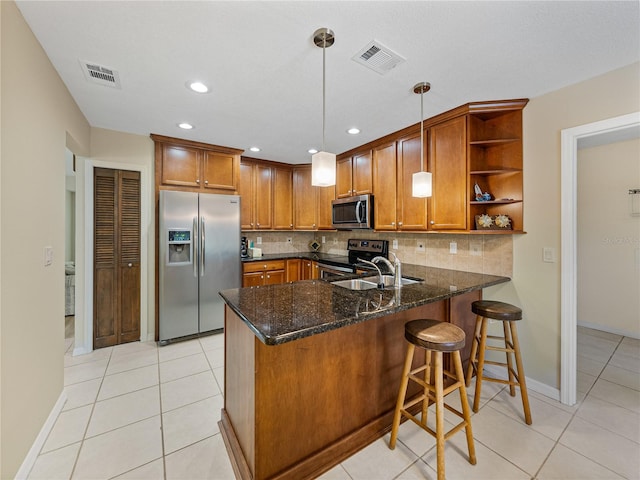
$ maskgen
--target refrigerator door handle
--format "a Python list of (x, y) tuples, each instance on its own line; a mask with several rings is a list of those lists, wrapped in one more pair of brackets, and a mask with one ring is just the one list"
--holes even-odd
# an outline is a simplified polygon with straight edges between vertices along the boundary
[(200, 261), (201, 268), (200, 269), (200, 275), (201, 277), (205, 275), (205, 218), (206, 217), (202, 216), (200, 226), (201, 231), (200, 232), (201, 238)]
[(198, 234), (198, 230), (197, 217), (193, 217), (193, 258), (193, 274), (197, 279), (198, 253), (197, 242)]

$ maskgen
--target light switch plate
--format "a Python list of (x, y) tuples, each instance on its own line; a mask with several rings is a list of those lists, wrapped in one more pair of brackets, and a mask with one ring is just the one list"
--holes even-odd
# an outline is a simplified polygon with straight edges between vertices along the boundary
[(416, 251), (419, 252), (424, 252), (425, 250), (425, 242), (421, 240), (418, 240), (416, 246)]
[(547, 263), (554, 263), (556, 262), (555, 249), (551, 247), (543, 247), (543, 261)]
[(457, 242), (450, 242), (450, 254), (457, 254)]
[(48, 266), (52, 265), (53, 261), (53, 247), (49, 246), (45, 246), (47, 247), (44, 247), (44, 266)]
[(397, 250), (398, 248), (398, 241), (397, 239), (393, 239), (392, 244), (392, 249)]
[(262, 237), (260, 236), (259, 235), (256, 239), (256, 243), (257, 245), (261, 245), (262, 243)]
[(325, 244), (326, 242), (326, 237), (324, 236), (322, 236), (321, 239), (322, 244)]

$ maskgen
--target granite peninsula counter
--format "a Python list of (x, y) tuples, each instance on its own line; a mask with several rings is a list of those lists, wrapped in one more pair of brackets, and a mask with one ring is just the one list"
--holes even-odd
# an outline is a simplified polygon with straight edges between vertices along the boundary
[(470, 302), (481, 298), (482, 288), (510, 281), (504, 277), (403, 264), (403, 276), (424, 279), (421, 283), (406, 285), (400, 289), (354, 291), (332, 285), (324, 280), (311, 280), (268, 286), (226, 290), (220, 293), (225, 301), (225, 379), (224, 404), (220, 428), (237, 477), (245, 479), (289, 478), (294, 479), (315, 478), (390, 430), (405, 352), (404, 325), (409, 320), (428, 317), (457, 324), (467, 333), (467, 343), (462, 353), (463, 360), (468, 359), (475, 318), (470, 309)]

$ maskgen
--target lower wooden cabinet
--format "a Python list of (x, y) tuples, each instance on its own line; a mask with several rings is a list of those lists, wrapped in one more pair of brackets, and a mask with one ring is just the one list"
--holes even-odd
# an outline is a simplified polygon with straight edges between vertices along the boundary
[(309, 260), (302, 260), (300, 276), (300, 280), (318, 279), (319, 274), (317, 262)]
[(302, 259), (287, 259), (286, 262), (286, 282), (292, 282), (300, 280), (300, 275)]
[(259, 261), (244, 263), (243, 266), (243, 287), (259, 286), (284, 283), (286, 277), (285, 270), (286, 260), (276, 260), (274, 261)]

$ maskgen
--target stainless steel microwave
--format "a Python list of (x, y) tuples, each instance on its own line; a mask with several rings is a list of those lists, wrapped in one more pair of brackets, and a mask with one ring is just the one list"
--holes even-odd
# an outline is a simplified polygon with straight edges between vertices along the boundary
[(374, 196), (369, 194), (337, 199), (332, 201), (332, 222), (333, 228), (349, 230), (356, 229), (370, 229), (374, 228)]

